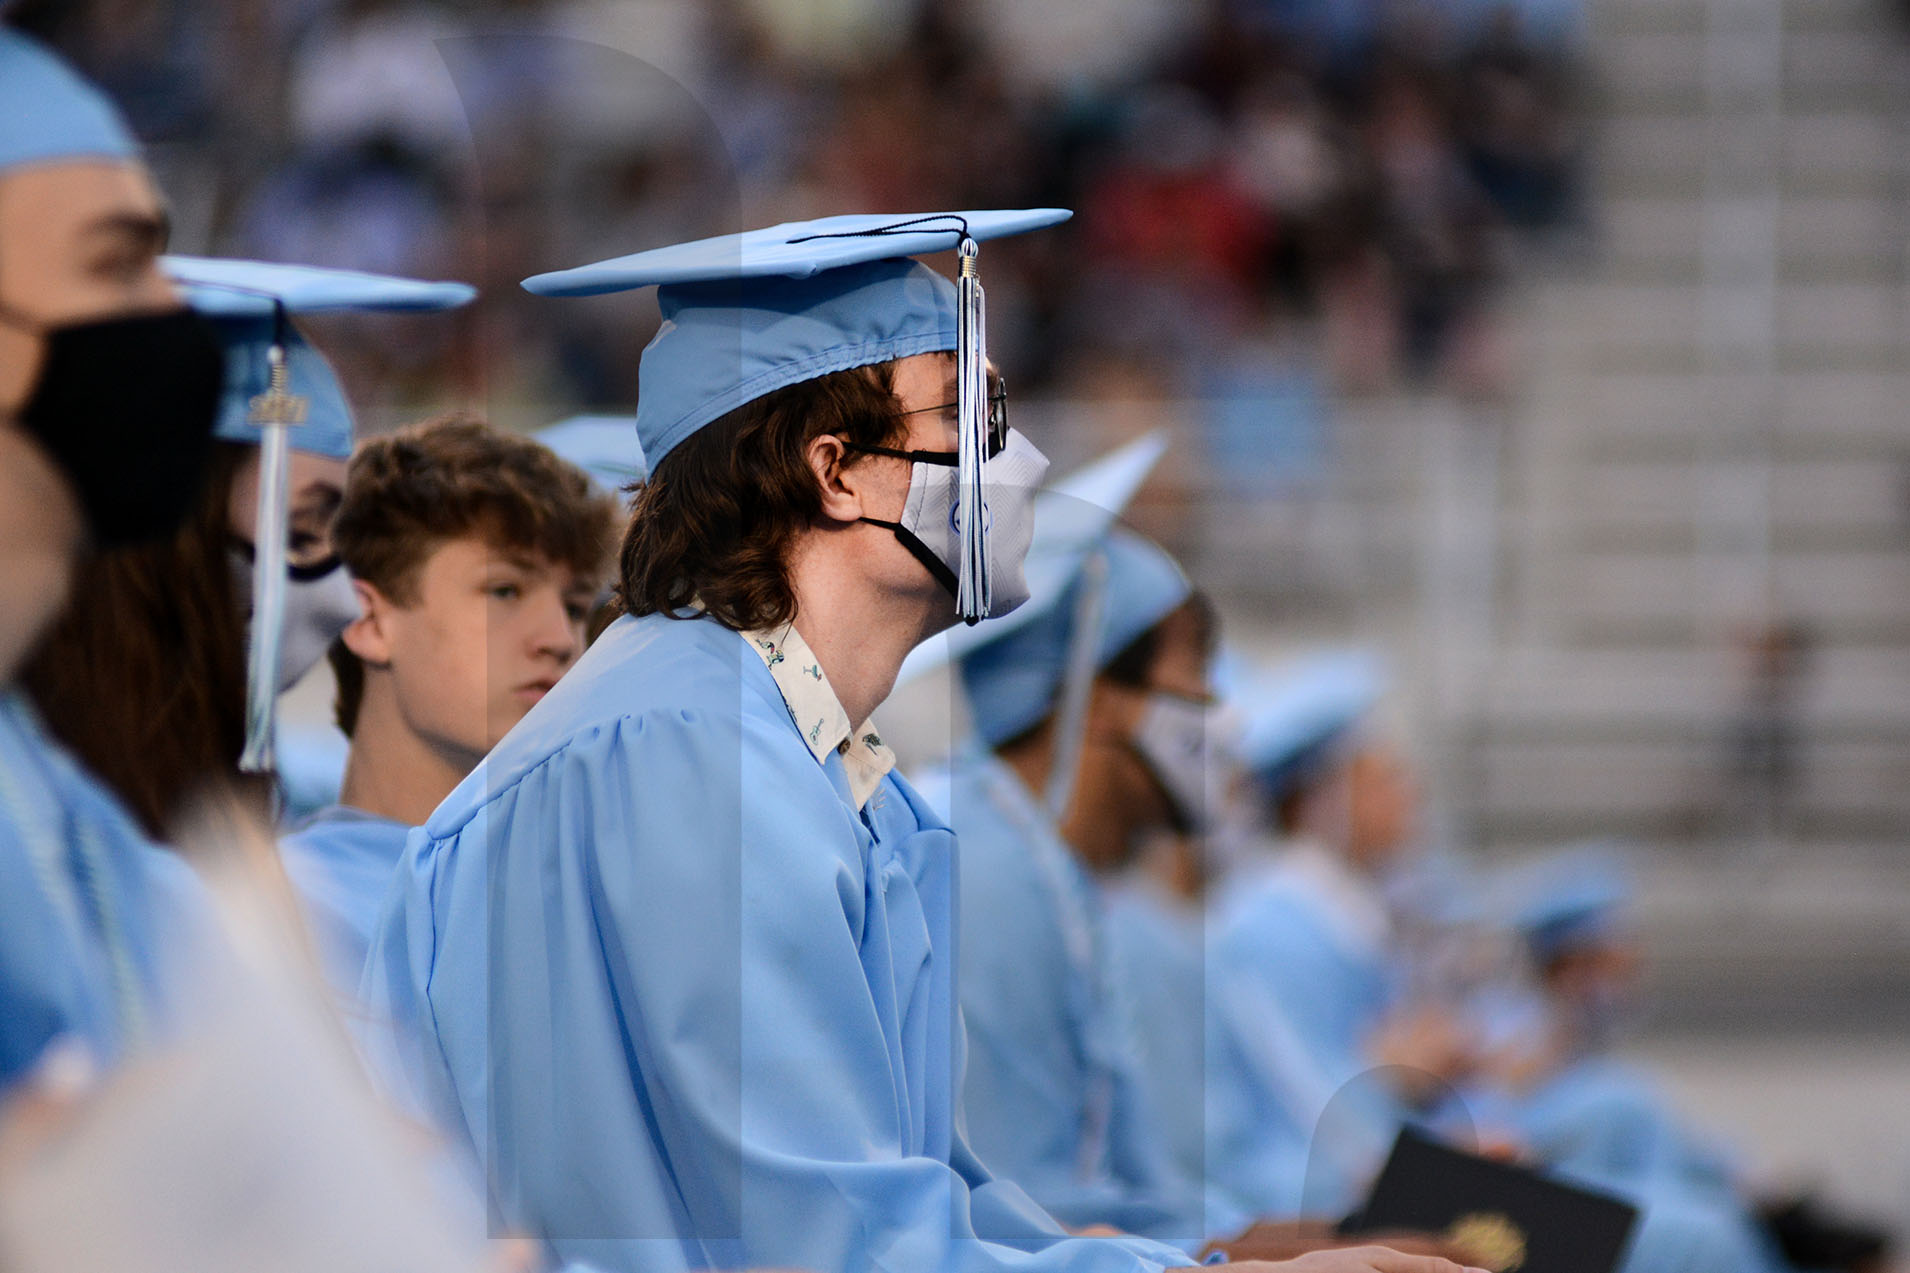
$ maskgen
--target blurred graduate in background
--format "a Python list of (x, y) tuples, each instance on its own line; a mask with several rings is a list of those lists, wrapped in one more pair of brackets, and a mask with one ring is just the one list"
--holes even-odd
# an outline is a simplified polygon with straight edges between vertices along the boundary
[[(1213, 617), (1171, 557), (1134, 534), (1118, 528), (1079, 559), (1074, 574), (1038, 600), (1033, 619), (964, 654), (957, 665), (975, 725), (975, 739), (955, 753), (941, 801), (962, 846), (962, 1004), (970, 1045), (964, 1096), (976, 1150), (1071, 1225), (1099, 1223), (1183, 1240), (1232, 1235), (1245, 1217), (1205, 1214), (1200, 1181), (1179, 1174), (1139, 1082), (1128, 1002), (1109, 976), (1100, 877), (1125, 867), (1145, 833), (1198, 815), (1199, 791), (1186, 795), (1166, 783), (1201, 771), (1172, 729), (1178, 725), (1199, 739)], [(1189, 763), (1164, 781), (1156, 767), (1178, 760)], [(1184, 705), (1191, 722), (1172, 715)]]
[(1490, 1005), (1485, 1036), (1492, 1039), (1463, 1095), (1478, 1118), (1506, 1131), (1525, 1154), (1562, 1174), (1653, 1204), (1673, 1205), (1683, 1200), (1716, 1210), (1740, 1247), (1745, 1268), (1873, 1269), (1882, 1267), (1889, 1247), (1882, 1234), (1834, 1215), (1816, 1198), (1762, 1199), (1727, 1145), (1680, 1114), (1648, 1074), (1612, 1055), (1627, 1027), (1639, 1015), (1643, 953), (1631, 916), (1636, 884), (1626, 856), (1614, 845), (1589, 843), (1526, 859), (1502, 869), (1493, 883), (1499, 916), (1521, 957), (1514, 986)]
[[(1206, 974), (1217, 1021), (1243, 1011), (1263, 1027), (1231, 1032), (1213, 1046), (1208, 1059), (1210, 1167), (1226, 1186), (1250, 1198), (1270, 1180), (1299, 1185), (1305, 1214), (1337, 1214), (1355, 1205), (1398, 1128), (1412, 1121), (1465, 1143), (1483, 1130), (1523, 1160), (1625, 1197), (1643, 1212), (1624, 1264), (1631, 1273), (1769, 1269), (1773, 1251), (1739, 1205), (1714, 1193), (1615, 1170), (1578, 1171), (1546, 1154), (1545, 1136), (1528, 1137), (1494, 1100), (1478, 1099), (1477, 1077), (1503, 1043), (1524, 1038), (1508, 1021), (1540, 1021), (1548, 1013), (1514, 1013), (1492, 982), (1442, 984), (1443, 965), (1464, 959), (1454, 946), (1473, 941), (1482, 907), (1455, 904), (1453, 896), (1485, 887), (1456, 862), (1443, 874), (1414, 862), (1416, 796), (1396, 747), (1373, 722), (1387, 685), (1382, 666), (1369, 652), (1324, 653), (1248, 679), (1234, 691), (1243, 725), (1239, 754), (1273, 840), (1265, 849), (1230, 853), (1235, 867), (1213, 898)], [(1628, 1130), (1601, 1123), (1568, 1158), (1629, 1154), (1639, 1146)], [(1308, 1146), (1304, 1165), (1256, 1126), (1267, 1117), (1291, 1118)], [(1612, 983), (1588, 976), (1589, 1001), (1604, 1001)], [(1543, 1131), (1541, 1110), (1532, 1110), (1533, 1131)], [(1550, 1148), (1568, 1140), (1560, 1126)]]
[[(1153, 628), (1193, 596), (1177, 567), (1145, 572), (1165, 556), (1110, 525), (1161, 453), (1165, 440), (1150, 436), (1056, 484), (1037, 502), (1037, 527), (1027, 566), (1033, 600), (1016, 613), (928, 644), (905, 665), (905, 675), (954, 654), (975, 734), (961, 742), (944, 767), (925, 767), (922, 791), (946, 815), (962, 847), (960, 976), (969, 1055), (963, 1093), (972, 1143), (981, 1156), (1071, 1227), (1105, 1225), (1202, 1246), (1206, 1234), (1232, 1235), (1242, 1218), (1203, 1216), (1199, 1181), (1178, 1176), (1136, 1079), (1132, 1020), (1108, 974), (1097, 872), (1118, 866), (1143, 823), (1167, 824), (1175, 815), (1141, 769), (1108, 774), (1109, 752), (1135, 731), (1109, 722), (1118, 689), (1093, 690), (1101, 670), (1137, 643), (1148, 646), (1122, 664), (1144, 679), (1151, 668)], [(1095, 826), (1097, 858), (1069, 846), (1061, 827)], [(1127, 796), (1118, 810), (1105, 807), (1117, 791)], [(1198, 675), (1190, 673), (1191, 695), (1203, 693)]]
[[(1218, 1044), (1209, 1059), (1210, 1170), (1227, 1188), (1276, 1214), (1342, 1214), (1355, 1204), (1407, 1111), (1435, 1093), (1463, 1062), (1457, 1024), (1438, 1008), (1407, 1002), (1400, 993), (1403, 973), (1385, 886), (1416, 843), (1417, 792), (1399, 751), (1370, 722), (1387, 686), (1382, 666), (1370, 653), (1337, 652), (1299, 661), (1236, 690), (1243, 731), (1238, 750), (1246, 780), (1238, 792), (1258, 807), (1255, 822), (1274, 838), (1265, 849), (1244, 852), (1212, 898), (1208, 975), (1213, 994), (1270, 1025)], [(1286, 1122), (1308, 1147), (1304, 1162), (1294, 1159), (1291, 1140), (1259, 1131), (1267, 1119)]]

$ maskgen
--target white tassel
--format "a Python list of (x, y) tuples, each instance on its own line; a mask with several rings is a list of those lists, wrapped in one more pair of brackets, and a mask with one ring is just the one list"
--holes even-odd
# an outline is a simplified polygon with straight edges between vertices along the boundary
[(960, 269), (958, 281), (958, 496), (957, 515), (961, 544), (957, 597), (958, 616), (971, 625), (988, 616), (993, 602), (988, 566), (987, 494), (984, 473), (987, 434), (988, 398), (984, 292), (977, 273), (978, 244), (966, 236), (959, 245)]
[(268, 773), (275, 768), (274, 739), (281, 637), (287, 580), (288, 427), (304, 423), (308, 404), (304, 398), (288, 393), (289, 378), (284, 347), (276, 342), (269, 351), (270, 377), (267, 392), (251, 399), (249, 421), (262, 429), (257, 517), (254, 536), (253, 601), (247, 675), (246, 737), (239, 767), (247, 773)]

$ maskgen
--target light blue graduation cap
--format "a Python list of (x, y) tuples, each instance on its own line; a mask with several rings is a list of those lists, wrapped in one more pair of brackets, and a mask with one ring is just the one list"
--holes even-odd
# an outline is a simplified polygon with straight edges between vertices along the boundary
[[(1062, 591), (1027, 603), (1042, 609), (1014, 631), (963, 656), (959, 667), (972, 708), (977, 732), (990, 747), (998, 746), (1029, 730), (1057, 709), (1071, 662), (1085, 666), (1090, 675), (1104, 668), (1133, 642), (1188, 600), (1194, 589), (1177, 562), (1154, 542), (1118, 526), (1111, 528), (1100, 551)], [(1097, 605), (1082, 603), (1088, 589), (1098, 587), (1101, 596)]]
[(1614, 841), (1592, 841), (1567, 847), (1505, 869), (1503, 884), (1508, 922), (1523, 937), (1535, 960), (1542, 963), (1570, 950), (1599, 943), (1620, 929), (1634, 891), (1631, 868), (1622, 846)]
[[(359, 272), (265, 262), (171, 255), (160, 261), (195, 310), (211, 319), (226, 351), (226, 383), (214, 435), (226, 441), (262, 446), (269, 423), (261, 414), (268, 406), (300, 416), (284, 422), (291, 448), (338, 459), (350, 458), (354, 434), (354, 416), (329, 361), (287, 321), (290, 316), (344, 312), (430, 312), (460, 307), (475, 297), (476, 289), (464, 283), (424, 281)], [(276, 345), (284, 364), (283, 400), (272, 398)]]
[(580, 415), (546, 427), (533, 434), (535, 439), (566, 461), (583, 470), (604, 491), (624, 499), (625, 489), (647, 477), (648, 469), (633, 418), (628, 416)]
[(1388, 679), (1382, 659), (1368, 650), (1340, 650), (1311, 655), (1270, 671), (1246, 674), (1236, 685), (1226, 687), (1227, 697), (1245, 725), (1238, 744), (1241, 761), (1274, 799), (1282, 796), (1366, 716), (1388, 689)]
[[(984, 475), (988, 404), (984, 300), (977, 265), (980, 242), (1057, 224), (1072, 215), (1064, 209), (1036, 209), (901, 215), (842, 215), (695, 241), (529, 278), (522, 286), (539, 295), (576, 297), (656, 286), (663, 324), (640, 360), (637, 435), (652, 468), (694, 431), (770, 392), (835, 372), (933, 351), (957, 354), (959, 443), (957, 519), (963, 545), (957, 587), (957, 613), (972, 623), (989, 614)], [(960, 255), (960, 278), (955, 284), (910, 257), (952, 250)]]
[(138, 147), (117, 110), (102, 92), (87, 82), (50, 51), (27, 36), (0, 26), (0, 172), (33, 164), (99, 159), (123, 161), (137, 159)]
[(288, 447), (343, 460), (351, 455), (354, 417), (329, 362), (297, 334), (290, 321), (293, 315), (344, 312), (429, 312), (459, 307), (475, 297), (476, 289), (461, 283), (430, 282), (318, 267), (174, 255), (161, 258), (162, 268), (180, 285), (190, 305), (213, 320), (226, 351), (226, 382), (215, 434), (219, 439), (260, 446), (259, 499), (255, 538), (252, 623), (248, 665), (247, 738), (239, 766), (250, 773), (274, 769), (274, 724), (286, 582), (285, 541)]

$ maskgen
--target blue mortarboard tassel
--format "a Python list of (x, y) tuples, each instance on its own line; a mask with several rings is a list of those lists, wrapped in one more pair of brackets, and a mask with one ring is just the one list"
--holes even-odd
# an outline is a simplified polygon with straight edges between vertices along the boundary
[(274, 727), (287, 570), (286, 535), (272, 530), (285, 525), (287, 517), (289, 454), (288, 430), (305, 422), (309, 406), (308, 399), (290, 392), (284, 333), (287, 321), (282, 306), (275, 313), (276, 335), (268, 353), (271, 374), (266, 392), (251, 399), (249, 419), (261, 432), (260, 471), (253, 571), (253, 610), (247, 679), (246, 737), (239, 768), (247, 773), (266, 773), (274, 768)]
[(958, 527), (962, 541), (957, 596), (958, 616), (971, 626), (989, 615), (992, 605), (992, 590), (987, 557), (988, 523), (984, 469), (988, 404), (986, 361), (985, 295), (978, 275), (978, 243), (965, 234), (959, 245), (957, 365), (958, 383)]
[(1097, 666), (1098, 637), (1103, 621), (1103, 608), (1107, 601), (1108, 563), (1106, 551), (1096, 551), (1087, 559), (1076, 588), (1072, 631), (1057, 709), (1053, 765), (1044, 798), (1049, 814), (1057, 820), (1064, 816), (1070, 802), (1086, 736), (1088, 707)]

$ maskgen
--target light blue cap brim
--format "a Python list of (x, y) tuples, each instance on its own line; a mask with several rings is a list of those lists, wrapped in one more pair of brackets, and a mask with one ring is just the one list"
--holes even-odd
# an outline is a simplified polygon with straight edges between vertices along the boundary
[(292, 315), (340, 312), (435, 312), (461, 307), (476, 297), (477, 289), (466, 283), (421, 280), (329, 268), (244, 260), (170, 255), (161, 258), (161, 267), (179, 284), (190, 306), (209, 317), (269, 318), (279, 306)]
[[(973, 651), (960, 660), (959, 667), (977, 735), (992, 748), (1023, 734), (1051, 714), (1067, 670), (1077, 613), (1075, 598), (1080, 579), (1076, 580), (1019, 629)], [(1111, 528), (1101, 549), (1108, 564), (1093, 651), (1093, 667), (1098, 671), (1193, 596), (1192, 584), (1173, 557), (1150, 540), (1116, 525)]]
[[(464, 283), (435, 282), (321, 267), (231, 259), (170, 255), (161, 258), (161, 267), (179, 285), (189, 305), (212, 319), (227, 352), (225, 390), (214, 434), (224, 441), (258, 445), (264, 436), (260, 427), (251, 421), (251, 400), (269, 388), (269, 351), (280, 332), (277, 316), (347, 312), (435, 312), (463, 306), (476, 296), (476, 289)], [(293, 449), (337, 459), (349, 459), (353, 445), (355, 416), (328, 360), (288, 325), (282, 329), (289, 379), (288, 392), (308, 400), (306, 421), (288, 430), (287, 439)]]
[[(343, 389), (327, 359), (288, 325), (283, 332), (289, 393), (307, 399), (305, 422), (288, 428), (285, 438), (293, 450), (341, 460), (349, 459), (354, 444), (355, 419)], [(258, 446), (263, 440), (263, 429), (251, 420), (251, 402), (270, 388), (270, 354), (279, 326), (272, 318), (218, 318), (212, 324), (226, 352), (224, 386), (214, 433), (219, 440)]]
[(979, 242), (1056, 224), (1072, 215), (1063, 209), (1033, 209), (905, 216), (858, 214), (794, 223), (667, 247), (527, 279), (522, 286), (544, 296), (587, 296), (656, 285), (663, 325), (640, 359), (637, 432), (652, 468), (694, 431), (773, 391), (832, 373), (926, 353), (954, 351), (957, 339), (957, 292), (952, 282), (909, 257), (954, 249), (965, 233)]
[(138, 147), (121, 116), (106, 96), (35, 40), (0, 26), (0, 172), (35, 164), (91, 160), (129, 161), (138, 158)]
[(1248, 675), (1240, 685), (1227, 688), (1227, 697), (1245, 724), (1238, 746), (1241, 760), (1271, 794), (1280, 795), (1307, 763), (1357, 725), (1384, 696), (1389, 683), (1383, 659), (1369, 650), (1339, 650), (1312, 655), (1266, 672)]
[(548, 426), (532, 435), (561, 458), (583, 470), (604, 492), (620, 495), (632, 484), (643, 480), (648, 472), (633, 416), (582, 415)]
[(974, 625), (958, 626), (918, 646), (905, 661), (897, 679), (898, 687), (991, 643), (1003, 639), (1040, 617), (1071, 589), (1092, 553), (1099, 547), (1168, 447), (1165, 434), (1154, 430), (1051, 483), (1035, 497), (1033, 534), (1024, 567), (1030, 600), (1014, 610)]
[(778, 277), (803, 279), (846, 266), (939, 253), (956, 248), (964, 234), (980, 242), (1053, 226), (1073, 216), (1067, 209), (982, 210), (931, 214), (847, 214), (783, 224), (739, 234), (717, 236), (529, 277), (521, 285), (535, 294), (558, 297), (591, 296), (649, 286), (708, 283)]

